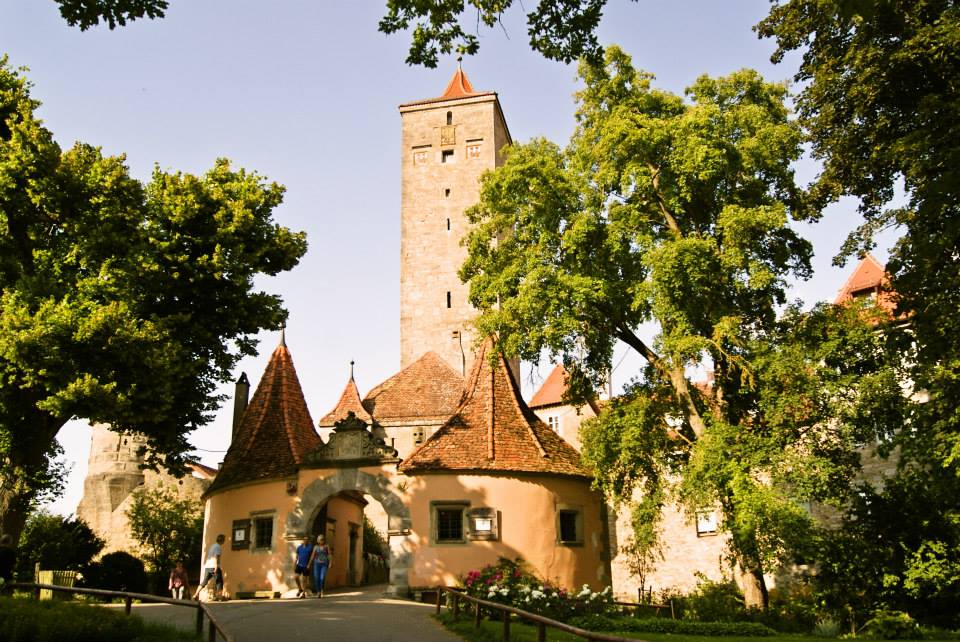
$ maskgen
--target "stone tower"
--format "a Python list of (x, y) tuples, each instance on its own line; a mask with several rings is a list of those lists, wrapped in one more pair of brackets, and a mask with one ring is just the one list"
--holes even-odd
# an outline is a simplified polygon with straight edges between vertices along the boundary
[(469, 373), (473, 359), (474, 336), (469, 324), (477, 312), (468, 302), (468, 288), (456, 275), (466, 256), (466, 249), (459, 244), (469, 226), (463, 210), (478, 202), (480, 174), (502, 164), (501, 147), (512, 141), (495, 92), (475, 92), (460, 65), (441, 96), (399, 106), (402, 122), (401, 268), (401, 368), (407, 367), (428, 351), (435, 351), (459, 374)]

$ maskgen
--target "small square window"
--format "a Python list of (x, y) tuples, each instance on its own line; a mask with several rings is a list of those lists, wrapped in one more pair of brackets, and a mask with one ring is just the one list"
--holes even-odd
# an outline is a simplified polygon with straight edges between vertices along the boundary
[(548, 419), (548, 424), (551, 429), (555, 432), (559, 432), (559, 417), (555, 416), (549, 416)]
[(450, 163), (454, 162), (454, 150), (443, 150), (441, 154), (441, 163)]
[(437, 532), (436, 539), (439, 542), (456, 542), (463, 541), (463, 519), (464, 507), (438, 507), (436, 511)]
[(269, 549), (272, 547), (273, 533), (273, 516), (267, 516), (265, 517), (258, 517), (253, 519), (254, 543), (254, 548), (259, 549)]
[(718, 526), (717, 512), (714, 510), (701, 510), (696, 512), (696, 524), (698, 537), (716, 535)]
[(569, 507), (562, 507), (558, 510), (557, 521), (557, 530), (559, 543), (564, 544), (583, 544), (583, 531), (582, 512), (579, 508)]

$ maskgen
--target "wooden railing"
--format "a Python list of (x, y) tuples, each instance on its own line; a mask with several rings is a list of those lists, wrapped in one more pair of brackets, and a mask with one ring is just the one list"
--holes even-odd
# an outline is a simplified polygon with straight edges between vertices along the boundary
[(619, 606), (634, 608), (636, 613), (638, 613), (643, 609), (653, 609), (655, 617), (660, 617), (660, 610), (669, 610), (671, 619), (676, 619), (673, 601), (671, 600), (666, 604), (659, 604), (647, 603), (614, 601), (613, 604)]
[(481, 621), (481, 608), (486, 609), (492, 612), (499, 612), (503, 627), (502, 642), (509, 642), (511, 617), (515, 615), (521, 620), (527, 620), (537, 625), (537, 642), (546, 642), (546, 628), (552, 628), (572, 634), (589, 641), (606, 642), (638, 642), (635, 638), (625, 638), (589, 631), (516, 608), (470, 596), (457, 589), (442, 586), (437, 588), (436, 607), (436, 613), (439, 614), (444, 601), (442, 598), (444, 593), (452, 597), (448, 609), (455, 621), (459, 616), (461, 599), (474, 604), (474, 627), (479, 629)]
[(13, 582), (4, 585), (4, 590), (21, 589), (30, 590), (38, 599), (41, 589), (61, 592), (86, 594), (112, 598), (120, 598), (124, 600), (126, 615), (131, 614), (133, 600), (174, 605), (196, 609), (196, 631), (199, 636), (203, 634), (204, 615), (208, 621), (208, 642), (216, 642), (218, 634), (226, 642), (236, 642), (234, 636), (227, 632), (209, 609), (206, 604), (196, 601), (180, 600), (147, 594), (113, 591), (89, 588), (68, 587), (49, 584)]

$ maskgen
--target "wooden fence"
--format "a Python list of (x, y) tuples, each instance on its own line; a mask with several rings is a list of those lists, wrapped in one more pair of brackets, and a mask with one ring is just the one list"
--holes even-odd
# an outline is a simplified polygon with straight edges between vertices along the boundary
[(470, 596), (457, 589), (442, 586), (437, 588), (436, 611), (438, 615), (444, 602), (442, 598), (444, 593), (448, 594), (451, 598), (447, 607), (455, 621), (459, 617), (460, 601), (463, 600), (474, 604), (474, 627), (479, 629), (481, 620), (481, 609), (486, 609), (494, 613), (499, 612), (502, 623), (502, 642), (510, 642), (510, 630), (511, 616), (516, 616), (521, 620), (527, 620), (537, 625), (537, 642), (547, 642), (546, 629), (551, 628), (575, 635), (589, 641), (606, 642), (638, 642), (635, 638), (625, 638), (589, 631), (516, 608)]
[(40, 590), (85, 594), (111, 598), (124, 598), (125, 610), (126, 615), (131, 614), (133, 600), (144, 602), (161, 603), (196, 609), (196, 631), (199, 636), (203, 634), (204, 615), (208, 621), (208, 642), (216, 642), (218, 633), (224, 642), (236, 642), (234, 636), (224, 630), (222, 625), (204, 603), (196, 601), (180, 600), (147, 594), (112, 591), (98, 589), (61, 586), (51, 584), (12, 582), (4, 585), (4, 590), (13, 589), (23, 589), (31, 591), (39, 600)]

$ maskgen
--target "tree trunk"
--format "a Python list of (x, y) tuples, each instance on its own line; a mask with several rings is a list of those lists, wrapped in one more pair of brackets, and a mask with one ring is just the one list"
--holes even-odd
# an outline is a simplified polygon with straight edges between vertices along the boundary
[(745, 567), (742, 561), (738, 561), (739, 583), (744, 595), (745, 604), (748, 609), (767, 610), (769, 597), (762, 571), (759, 567), (755, 566), (752, 568)]

